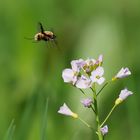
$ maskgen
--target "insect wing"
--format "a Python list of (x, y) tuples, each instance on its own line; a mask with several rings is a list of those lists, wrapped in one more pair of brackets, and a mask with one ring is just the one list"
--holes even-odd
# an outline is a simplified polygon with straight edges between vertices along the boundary
[(42, 34), (43, 33), (44, 35), (44, 30), (43, 26), (41, 22), (39, 22), (39, 28)]

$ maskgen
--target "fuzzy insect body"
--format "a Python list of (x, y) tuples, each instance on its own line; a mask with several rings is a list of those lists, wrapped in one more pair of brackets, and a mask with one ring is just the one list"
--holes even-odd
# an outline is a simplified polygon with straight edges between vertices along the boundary
[(40, 23), (39, 22), (40, 30), (42, 32), (40, 32), (36, 34), (35, 33), (34, 40), (37, 41), (42, 41), (40, 40), (47, 41), (53, 41), (56, 37), (52, 31), (45, 31), (42, 24)]

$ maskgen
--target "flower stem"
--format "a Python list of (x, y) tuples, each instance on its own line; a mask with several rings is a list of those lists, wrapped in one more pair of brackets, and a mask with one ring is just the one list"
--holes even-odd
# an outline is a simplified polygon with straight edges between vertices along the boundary
[(102, 127), (111, 115), (114, 110), (115, 109), (117, 105), (115, 104), (110, 111), (105, 119), (100, 126), (101, 127)]
[(89, 124), (79, 117), (78, 118), (79, 120), (88, 127), (88, 128), (93, 129)]
[(99, 117), (98, 110), (97, 97), (95, 87), (94, 90), (92, 91), (94, 91), (93, 95), (94, 103), (95, 112), (96, 118), (97, 128), (97, 132), (98, 138), (99, 140), (103, 140), (103, 136), (100, 130), (100, 122)]
[(98, 90), (97, 97), (103, 89), (110, 83), (108, 82), (107, 81), (99, 91)]
[(79, 87), (79, 89), (85, 96), (85, 92), (81, 89)]
[(110, 83), (113, 81), (111, 80), (109, 81), (107, 81), (99, 91), (98, 90), (97, 97), (103, 89)]
[(96, 114), (94, 107), (91, 105), (90, 107), (95, 114)]
[(93, 90), (92, 86), (90, 89), (92, 90), (93, 94), (97, 93), (96, 92), (94, 88)]

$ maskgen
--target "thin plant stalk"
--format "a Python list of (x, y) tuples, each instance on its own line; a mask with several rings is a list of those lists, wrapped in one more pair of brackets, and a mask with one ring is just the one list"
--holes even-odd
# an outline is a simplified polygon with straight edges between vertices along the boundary
[(118, 105), (115, 104), (110, 111), (105, 119), (100, 126), (101, 127), (105, 124), (108, 119), (109, 118), (116, 107)]
[(89, 128), (93, 129), (89, 124), (79, 117), (77, 118), (85, 125)]
[(109, 81), (105, 83), (101, 89), (97, 92), (97, 96), (101, 93), (104, 88), (111, 82), (113, 81)]
[(98, 138), (99, 140), (103, 140), (103, 136), (100, 130), (100, 123), (98, 110), (97, 97), (95, 87), (94, 90), (93, 89), (91, 90), (94, 91), (93, 96), (94, 101), (95, 113), (96, 120), (97, 126), (97, 132)]
[(107, 86), (109, 82), (106, 82), (103, 86), (99, 91), (97, 94), (97, 96), (100, 94), (103, 89)]

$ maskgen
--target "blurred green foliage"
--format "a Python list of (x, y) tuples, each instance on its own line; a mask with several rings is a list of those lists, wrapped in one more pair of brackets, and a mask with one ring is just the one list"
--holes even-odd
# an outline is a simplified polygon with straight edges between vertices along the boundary
[[(64, 117), (57, 113), (59, 106), (66, 102), (72, 110), (76, 112), (84, 119), (93, 125), (94, 125), (94, 118), (90, 111), (83, 108), (79, 101), (83, 96), (78, 90), (63, 82), (61, 75), (63, 69), (70, 66), (70, 61), (74, 59), (81, 58), (85, 59), (89, 57), (97, 58), (99, 54), (103, 54), (104, 58), (105, 78), (109, 79), (116, 74), (121, 67), (125, 66), (129, 67), (132, 72), (132, 76), (108, 86), (104, 91), (100, 97), (100, 111), (101, 119), (104, 118), (112, 106), (121, 89), (127, 86), (129, 90), (133, 91), (134, 95), (117, 108), (108, 122), (109, 129), (109, 133), (106, 137), (107, 140), (138, 140), (140, 136), (139, 130), (140, 130), (139, 120), (140, 112), (140, 101), (139, 87), (140, 79), (140, 63), (139, 59), (140, 53), (140, 1), (136, 0), (121, 1), (87, 0), (89, 1), (73, 0), (69, 1), (59, 0), (26, 0), (22, 1), (14, 0), (5, 0), (0, 2), (0, 115), (0, 139), (4, 138), (11, 121), (14, 119), (14, 123), (11, 129), (15, 127), (13, 139), (20, 140), (38, 140), (42, 138), (41, 135), (46, 130), (47, 140), (88, 140), (97, 139), (96, 135), (86, 128), (81, 123), (70, 118)], [(37, 23), (40, 22), (48, 29), (53, 28), (57, 36), (58, 45), (62, 49), (50, 48), (45, 42), (33, 43), (32, 40), (26, 40), (25, 37), (33, 37), (38, 31)], [(47, 97), (49, 99), (47, 116), (45, 124), (42, 126)], [(13, 135), (13, 130), (11, 130), (9, 135)]]

